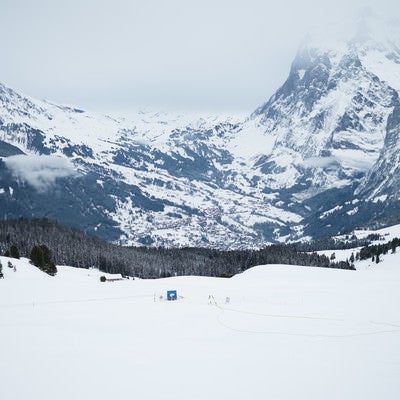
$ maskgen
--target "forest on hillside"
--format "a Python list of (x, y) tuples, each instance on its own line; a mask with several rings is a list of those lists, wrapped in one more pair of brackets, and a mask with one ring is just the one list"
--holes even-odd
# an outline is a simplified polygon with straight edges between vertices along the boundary
[(68, 265), (81, 268), (97, 268), (101, 271), (145, 278), (154, 278), (181, 275), (192, 275), (222, 277), (230, 277), (256, 265), (269, 264), (287, 264), (330, 268), (355, 269), (349, 262), (336, 262), (323, 255), (318, 254), (295, 244), (291, 245), (271, 245), (259, 250), (246, 250), (224, 251), (202, 248), (168, 248), (124, 247), (103, 241), (98, 238), (64, 226), (46, 219), (20, 219), (14, 220), (0, 221), (0, 253), (4, 254), (12, 246), (17, 246), (20, 256), (29, 257), (32, 248), (37, 245), (45, 245), (51, 250), (54, 261), (58, 265)]

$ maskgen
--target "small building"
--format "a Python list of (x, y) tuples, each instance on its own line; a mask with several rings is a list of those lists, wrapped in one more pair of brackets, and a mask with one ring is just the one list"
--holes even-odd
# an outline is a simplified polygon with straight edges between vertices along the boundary
[(170, 290), (168, 291), (167, 292), (167, 299), (168, 301), (177, 300), (177, 291), (175, 290)]

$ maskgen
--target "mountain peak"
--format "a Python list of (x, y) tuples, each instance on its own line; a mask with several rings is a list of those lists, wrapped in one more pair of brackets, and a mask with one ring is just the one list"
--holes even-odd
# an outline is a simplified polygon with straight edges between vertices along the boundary
[(314, 51), (343, 53), (349, 51), (349, 49), (358, 50), (365, 48), (377, 47), (380, 48), (392, 47), (393, 45), (400, 46), (400, 25), (398, 20), (384, 18), (373, 12), (370, 8), (366, 8), (355, 18), (343, 20), (339, 23), (333, 23), (322, 26), (315, 27), (311, 29), (303, 40), (299, 50), (304, 51), (313, 49)]

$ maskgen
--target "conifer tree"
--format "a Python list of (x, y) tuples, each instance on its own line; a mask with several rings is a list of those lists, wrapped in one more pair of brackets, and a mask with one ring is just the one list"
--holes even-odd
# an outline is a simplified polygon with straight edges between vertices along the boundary
[(17, 259), (21, 258), (20, 257), (20, 255), (18, 247), (16, 245), (12, 245), (10, 248), (9, 253), (10, 253), (10, 257)]
[(57, 269), (53, 260), (52, 259), (51, 251), (47, 246), (42, 244), (43, 245), (35, 245), (32, 249), (30, 255), (30, 259), (33, 264), (43, 271), (52, 276), (53, 276), (57, 273)]

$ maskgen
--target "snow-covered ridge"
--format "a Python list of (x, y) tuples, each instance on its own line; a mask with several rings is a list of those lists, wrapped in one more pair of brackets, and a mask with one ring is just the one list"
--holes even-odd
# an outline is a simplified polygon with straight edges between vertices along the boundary
[(374, 235), (378, 235), (381, 239), (377, 243), (381, 241), (386, 242), (390, 241), (395, 238), (400, 238), (400, 226), (399, 224), (376, 230), (369, 230), (361, 229), (355, 230), (345, 235), (335, 237), (339, 240), (345, 240), (345, 238), (350, 236), (354, 236), (358, 239), (365, 239), (369, 237), (367, 236)]

